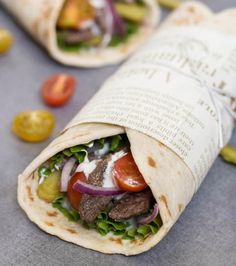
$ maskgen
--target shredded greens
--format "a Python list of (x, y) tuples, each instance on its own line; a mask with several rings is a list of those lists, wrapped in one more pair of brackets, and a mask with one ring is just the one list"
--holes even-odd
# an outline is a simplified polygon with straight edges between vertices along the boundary
[(151, 234), (156, 234), (161, 226), (162, 222), (159, 214), (156, 219), (152, 222), (148, 224), (133, 226), (127, 221), (117, 222), (108, 217), (108, 215), (106, 211), (102, 211), (97, 217), (95, 223), (96, 224), (92, 227), (97, 230), (101, 235), (105, 235), (109, 233), (109, 232), (113, 232), (114, 235), (120, 235), (122, 239), (131, 240), (138, 238), (144, 238)]
[(62, 167), (62, 165), (64, 157), (63, 153), (59, 153), (51, 157), (49, 164), (40, 166), (38, 170), (39, 178), (43, 177), (47, 177), (51, 175), (52, 172), (60, 170)]
[(94, 224), (88, 224), (81, 220), (78, 212), (70, 207), (64, 207), (65, 197), (58, 198), (52, 205), (56, 208), (63, 213), (63, 214), (69, 221), (80, 222), (84, 228), (89, 229), (94, 229), (98, 232), (103, 236), (104, 236), (111, 232), (117, 236), (121, 236), (122, 239), (127, 240), (132, 240), (138, 238), (146, 238), (148, 235), (157, 233), (162, 224), (160, 216), (157, 217), (154, 221), (149, 224), (141, 225), (133, 227), (130, 226), (129, 222), (126, 221), (122, 222), (118, 222), (113, 220), (109, 218), (106, 211), (101, 212), (97, 217)]
[(92, 152), (92, 147), (95, 146), (97, 150), (98, 149), (102, 149), (104, 146), (105, 142), (109, 143), (109, 151), (114, 152), (118, 151), (121, 146), (126, 142), (127, 142), (127, 138), (123, 135), (118, 135), (106, 138), (102, 138), (82, 145), (77, 145), (70, 148), (68, 148), (56, 154), (52, 157), (51, 158), (47, 164), (40, 166), (38, 170), (39, 178), (43, 177), (47, 177), (53, 172), (62, 169), (64, 161), (73, 156), (76, 158), (79, 163), (82, 163), (85, 159), (89, 152)]
[(112, 220), (108, 217), (107, 212), (101, 212), (97, 217), (95, 223), (96, 227), (95, 228), (100, 234), (104, 236), (110, 232), (116, 233), (118, 235), (122, 235), (124, 234), (126, 229), (129, 225), (127, 222), (117, 222), (113, 220)]
[(120, 135), (116, 135), (116, 136), (111, 137), (110, 148), (109, 147), (110, 151), (114, 152), (118, 150), (121, 144), (122, 138)]
[(137, 4), (142, 6), (146, 5), (145, 4), (143, 0), (136, 0)]
[(62, 50), (67, 51), (65, 52), (70, 52), (74, 53), (75, 52), (79, 52), (83, 49), (87, 49), (90, 47), (84, 43), (72, 44), (74, 45), (70, 44), (67, 44), (65, 41), (65, 34), (67, 33), (63, 32), (57, 31), (57, 41), (58, 47)]
[(160, 228), (162, 224), (162, 222), (160, 216), (156, 216), (158, 217), (152, 222), (148, 224), (139, 225), (138, 227), (133, 227), (126, 231), (122, 238), (123, 239), (131, 240), (137, 238), (145, 238), (149, 235), (152, 234), (156, 234)]
[(69, 150), (71, 149), (67, 149), (62, 152), (65, 156), (70, 157), (71, 157), (73, 153)]
[(68, 203), (66, 201), (65, 197), (61, 197), (57, 199), (52, 203), (52, 206), (57, 209), (61, 212), (62, 212), (65, 217), (68, 218), (69, 221), (73, 221), (75, 222), (79, 220), (80, 218), (78, 211), (77, 211), (70, 207), (68, 207)]
[(75, 157), (78, 161), (80, 163), (82, 163), (84, 160), (87, 154), (87, 151), (86, 146), (82, 145), (79, 145), (75, 146), (71, 148), (70, 147), (70, 151)]
[[(124, 26), (125, 24), (125, 36), (123, 37), (121, 37), (117, 35), (113, 35), (110, 42), (108, 46), (111, 47), (115, 47), (121, 44), (122, 43), (126, 43), (131, 36), (137, 33), (139, 28), (139, 24), (129, 21), (125, 21)], [(57, 43), (59, 48), (67, 52), (72, 52), (72, 53), (76, 52), (80, 52), (82, 50), (90, 49), (91, 45), (90, 43), (83, 42), (75, 44), (67, 44), (65, 41), (65, 34), (67, 33), (63, 32), (57, 31)]]
[(137, 33), (139, 29), (139, 25), (138, 24), (133, 22), (128, 21), (126, 22), (125, 23), (125, 37), (121, 37), (116, 35), (113, 35), (111, 40), (109, 44), (110, 47), (116, 47), (122, 43), (126, 43), (132, 35), (136, 34)]
[(38, 169), (39, 178), (40, 177), (45, 177), (49, 176), (51, 172), (50, 169), (45, 166), (40, 166)]
[(95, 144), (98, 149), (102, 149), (104, 147), (105, 139), (106, 138), (102, 138), (97, 140), (96, 139), (96, 144)]
[(51, 158), (50, 168), (51, 172), (55, 170), (53, 169), (57, 170), (61, 169), (64, 156), (62, 155), (64, 154), (59, 153), (55, 155)]

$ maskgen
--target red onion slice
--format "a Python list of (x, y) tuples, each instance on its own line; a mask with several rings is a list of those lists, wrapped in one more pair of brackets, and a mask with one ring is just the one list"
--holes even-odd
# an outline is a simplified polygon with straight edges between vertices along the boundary
[(110, 42), (111, 39), (113, 34), (113, 16), (111, 11), (110, 6), (107, 1), (108, 0), (89, 0), (90, 4), (99, 12), (104, 12), (104, 15), (102, 19), (104, 24), (104, 29), (103, 38), (101, 44), (98, 46), (101, 48), (107, 47)]
[(70, 174), (75, 164), (76, 160), (73, 156), (72, 158), (69, 159), (65, 164), (62, 170), (61, 178), (60, 189), (61, 192), (66, 192), (67, 190), (68, 183), (71, 177), (71, 175)]
[(152, 213), (146, 217), (144, 217), (138, 220), (138, 223), (141, 224), (148, 224), (152, 222), (157, 216), (159, 211), (158, 209), (158, 205), (157, 202), (154, 206)]
[(105, 2), (105, 14), (106, 14), (104, 18), (105, 24), (105, 31), (103, 37), (102, 43), (100, 45), (101, 48), (103, 48), (108, 46), (112, 38), (113, 32), (113, 16), (110, 10), (110, 8), (106, 0), (104, 0)]
[(111, 196), (118, 195), (124, 193), (124, 192), (119, 189), (114, 187), (115, 188), (108, 188), (100, 187), (88, 184), (79, 180), (73, 185), (73, 189), (76, 191), (87, 194), (93, 196)]
[(125, 29), (123, 21), (117, 12), (113, 3), (113, 0), (106, 0), (108, 4), (113, 17), (114, 26), (115, 26), (117, 30), (119, 35), (122, 37), (125, 35)]

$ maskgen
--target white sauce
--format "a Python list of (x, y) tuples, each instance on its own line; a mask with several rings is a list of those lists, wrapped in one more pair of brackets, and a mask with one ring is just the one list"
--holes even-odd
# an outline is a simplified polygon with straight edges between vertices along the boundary
[(125, 221), (129, 223), (129, 226), (125, 229), (128, 230), (134, 227), (137, 227), (137, 219), (134, 217), (131, 218)]
[[(121, 151), (114, 153), (109, 161), (105, 172), (104, 173), (103, 187), (118, 187), (113, 179), (113, 177), (112, 173), (115, 161), (116, 161), (125, 155), (125, 152), (121, 150)], [(95, 160), (89, 161), (87, 156), (86, 155), (84, 162), (80, 164), (79, 165), (76, 170), (76, 172), (84, 172), (85, 175), (88, 179), (88, 177), (95, 169), (97, 165), (98, 160)], [(99, 150), (96, 152), (100, 152), (99, 155), (106, 154), (107, 152), (107, 148), (109, 151), (109, 143), (108, 145), (108, 149), (106, 143), (104, 146), (105, 148)], [(121, 197), (124, 195), (122, 194), (123, 195), (118, 195)]]
[(55, 163), (54, 167), (58, 172), (60, 169), (60, 165), (56, 164)]
[(94, 152), (95, 156), (102, 156), (109, 152), (109, 143), (104, 143), (103, 148), (98, 150), (95, 150)]
[(97, 36), (101, 34), (101, 31), (99, 27), (95, 24), (94, 24), (92, 28), (91, 29), (91, 30), (93, 34), (93, 35)]
[(104, 0), (91, 0), (89, 1), (92, 6), (98, 9), (104, 8), (106, 3), (105, 2)]
[(67, 198), (63, 201), (62, 206), (63, 208), (70, 209), (70, 205), (71, 206), (68, 200), (67, 199)]
[(114, 197), (115, 200), (117, 201), (124, 197), (127, 193), (126, 191), (125, 193), (115, 196)]
[(104, 174), (104, 178), (103, 187), (115, 187), (118, 185), (116, 185), (114, 180), (113, 179), (112, 171), (114, 166), (114, 162), (118, 160), (119, 159), (124, 156), (125, 152), (121, 150), (122, 151), (120, 151), (116, 153), (111, 156), (111, 160), (108, 163), (107, 169), (106, 170)]
[(89, 174), (90, 174), (95, 170), (97, 163), (97, 161), (96, 160), (90, 161), (88, 159), (86, 155), (84, 162), (80, 164), (79, 165), (76, 170), (76, 172), (84, 172), (85, 175), (88, 179)]
[(89, 143), (85, 145), (89, 148), (92, 148), (94, 145), (94, 141), (89, 142), (91, 143)]
[(85, 30), (93, 27), (95, 24), (93, 20), (86, 20), (82, 22), (79, 27), (81, 28), (79, 29)]
[(38, 183), (41, 184), (44, 182), (45, 178), (45, 176), (41, 176), (41, 178), (40, 178)]

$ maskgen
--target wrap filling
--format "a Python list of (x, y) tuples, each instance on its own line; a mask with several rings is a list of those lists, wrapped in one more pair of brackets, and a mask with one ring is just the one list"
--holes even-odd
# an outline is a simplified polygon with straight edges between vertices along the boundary
[(138, 32), (140, 26), (143, 24), (148, 12), (148, 9), (143, 0), (66, 0), (58, 18), (56, 26), (57, 38), (58, 45), (61, 50), (68, 52), (79, 52), (83, 49), (103, 48), (108, 46), (115, 47), (122, 43), (126, 43), (130, 36), (131, 36)]
[(99, 139), (82, 145), (78, 145), (64, 150), (55, 155), (37, 169), (39, 177), (37, 189), (37, 194), (39, 198), (56, 208), (72, 222), (79, 223), (86, 228), (91, 230), (95, 230), (102, 235), (112, 234), (127, 240), (132, 240), (138, 238), (145, 238), (152, 234), (156, 234), (162, 224), (160, 216), (158, 212), (158, 205), (151, 191), (140, 172), (131, 154), (129, 142), (125, 134)]

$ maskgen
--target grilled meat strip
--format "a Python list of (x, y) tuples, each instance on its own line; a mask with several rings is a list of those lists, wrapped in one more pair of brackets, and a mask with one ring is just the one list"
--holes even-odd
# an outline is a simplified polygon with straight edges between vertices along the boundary
[(146, 190), (140, 192), (134, 193), (130, 193), (122, 198), (116, 202), (112, 208), (109, 213), (109, 217), (115, 220), (122, 220), (141, 215), (147, 213), (150, 208), (153, 201), (154, 200), (150, 189), (146, 189)]
[[(85, 194), (83, 194), (79, 205), (79, 211), (81, 219), (89, 224), (94, 222), (98, 214), (103, 210), (104, 210), (111, 200), (113, 198), (110, 196), (92, 196)], [(107, 157), (106, 159), (99, 161), (95, 170), (89, 175), (88, 180), (88, 184), (89, 184), (102, 187), (103, 183), (103, 175), (107, 167), (108, 161)]]
[(67, 31), (65, 35), (65, 43), (73, 45), (74, 44), (79, 44), (77, 43), (88, 41), (94, 37), (93, 32), (92, 34), (91, 30), (87, 30), (85, 31), (79, 31), (77, 32)]

